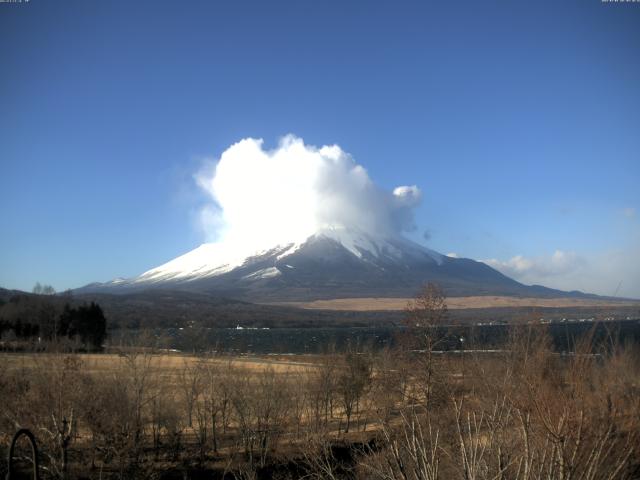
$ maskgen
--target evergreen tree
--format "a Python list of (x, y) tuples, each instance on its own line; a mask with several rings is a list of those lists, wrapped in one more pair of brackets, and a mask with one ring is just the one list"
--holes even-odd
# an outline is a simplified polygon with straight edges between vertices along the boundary
[(91, 302), (91, 305), (82, 305), (75, 309), (65, 308), (60, 324), (66, 328), (68, 337), (78, 337), (82, 343), (95, 349), (101, 349), (103, 343), (106, 337), (106, 321), (102, 309), (98, 304)]

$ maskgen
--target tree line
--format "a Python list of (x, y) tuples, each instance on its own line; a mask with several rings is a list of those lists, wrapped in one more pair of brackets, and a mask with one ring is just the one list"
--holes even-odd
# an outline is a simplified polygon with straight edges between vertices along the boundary
[(55, 290), (50, 286), (42, 286), (38, 283), (34, 288), (34, 294), (23, 294), (13, 295), (7, 302), (0, 304), (0, 337), (4, 344), (16, 342), (34, 342), (40, 344), (51, 342), (66, 342), (80, 348), (93, 351), (101, 349), (107, 335), (107, 323), (103, 310), (97, 303), (93, 302), (74, 305), (71, 297), (67, 294), (60, 296), (55, 295)]

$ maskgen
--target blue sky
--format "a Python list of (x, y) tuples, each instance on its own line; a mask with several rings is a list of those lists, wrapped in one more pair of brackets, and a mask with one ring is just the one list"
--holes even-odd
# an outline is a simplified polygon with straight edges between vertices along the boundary
[(521, 281), (612, 295), (621, 281), (619, 295), (640, 296), (640, 3), (602, 3), (598, 0), (470, 2), (220, 1), (34, 1), (0, 4), (0, 287), (30, 289), (37, 280), (60, 290), (140, 273), (200, 245), (205, 238), (195, 219), (206, 198), (192, 180), (204, 158), (215, 158), (243, 137), (263, 138), (267, 147), (274, 147), (283, 135), (293, 133), (312, 145), (337, 144), (367, 170), (372, 180), (389, 191), (398, 185), (417, 184), (424, 196), (415, 213), (416, 230), (410, 236), (439, 251), (487, 261)]

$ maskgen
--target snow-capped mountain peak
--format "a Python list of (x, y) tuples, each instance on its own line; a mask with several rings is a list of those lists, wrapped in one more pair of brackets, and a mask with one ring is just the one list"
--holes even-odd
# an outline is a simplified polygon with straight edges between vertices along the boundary
[[(232, 242), (206, 243), (201, 245), (193, 250), (155, 268), (149, 270), (137, 277), (127, 280), (120, 279), (114, 280), (109, 284), (139, 286), (172, 282), (188, 282), (223, 275), (242, 267), (246, 267), (258, 259), (273, 258), (274, 263), (279, 263), (308, 244), (320, 241), (331, 241), (343, 248), (357, 259), (371, 263), (375, 263), (382, 258), (386, 262), (394, 260), (398, 261), (405, 257), (427, 257), (437, 264), (442, 263), (444, 256), (397, 235), (374, 235), (359, 230), (336, 226), (329, 226), (319, 230), (305, 239), (278, 245), (256, 251), (252, 251)], [(281, 274), (277, 266), (271, 266), (248, 273), (242, 277), (246, 280), (272, 278)], [(286, 265), (287, 270), (295, 268), (291, 265)]]
[(354, 229), (349, 229), (342, 227), (328, 227), (317, 232), (313, 237), (316, 238), (325, 238), (337, 242), (358, 258), (369, 258), (376, 259), (383, 256), (391, 258), (400, 259), (403, 255), (412, 254), (425, 254), (432, 258), (437, 264), (442, 262), (442, 255), (434, 251), (413, 242), (399, 235), (390, 235), (386, 236), (378, 235), (372, 235), (368, 233)]
[(361, 230), (328, 225), (305, 237), (256, 250), (255, 242), (238, 240), (204, 244), (187, 253), (131, 279), (89, 285), (81, 290), (122, 292), (152, 288), (175, 289), (212, 293), (255, 301), (307, 300), (311, 299), (370, 296), (397, 297), (413, 296), (420, 286), (430, 281), (439, 283), (452, 294), (520, 294), (524, 286), (482, 263), (460, 258), (450, 258), (396, 234), (374, 234)]

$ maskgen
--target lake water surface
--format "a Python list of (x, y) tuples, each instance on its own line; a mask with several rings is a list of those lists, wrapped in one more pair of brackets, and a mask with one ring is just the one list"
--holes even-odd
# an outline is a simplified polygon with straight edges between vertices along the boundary
[[(166, 332), (171, 339), (171, 347), (182, 350), (211, 350), (238, 353), (269, 354), (291, 354), (322, 353), (330, 350), (343, 351), (349, 348), (367, 348), (379, 349), (394, 345), (399, 335), (407, 331), (400, 327), (341, 327), (319, 328), (229, 329), (210, 329), (199, 332), (198, 338), (194, 341), (194, 335), (187, 330), (171, 329)], [(547, 329), (555, 349), (559, 352), (572, 351), (578, 338), (593, 331), (596, 344), (614, 341), (640, 343), (640, 319), (632, 319), (604, 322), (592, 322), (554, 323), (535, 327)], [(511, 327), (507, 325), (476, 325), (468, 326), (445, 327), (437, 329), (437, 334), (441, 340), (438, 345), (439, 349), (446, 351), (465, 349), (489, 349), (500, 348), (508, 337)]]

